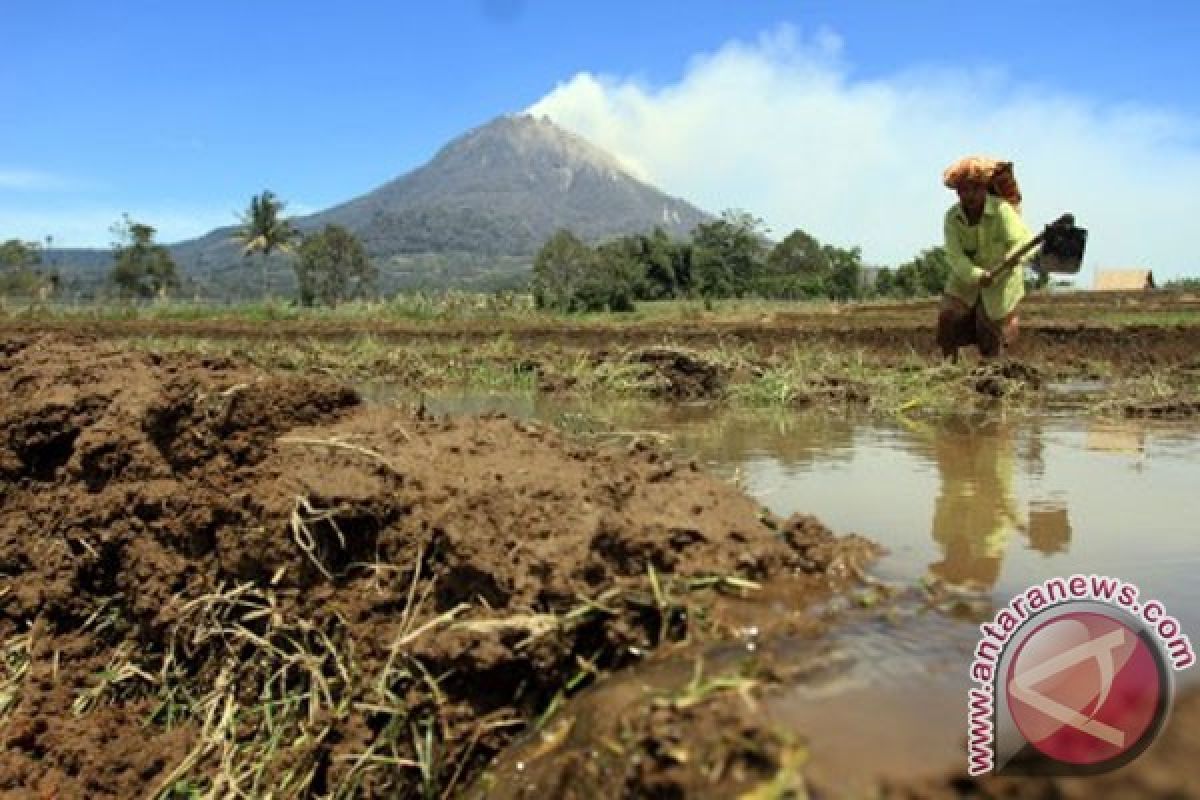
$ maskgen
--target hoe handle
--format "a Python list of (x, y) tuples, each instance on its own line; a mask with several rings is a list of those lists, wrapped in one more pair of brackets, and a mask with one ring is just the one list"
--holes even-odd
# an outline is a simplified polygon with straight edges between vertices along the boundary
[[(992, 280), (1002, 277), (1018, 263), (1029, 252), (1043, 243), (1047, 234), (1046, 228), (1041, 233), (1037, 234), (1006, 258), (992, 273)], [(1074, 216), (1067, 212), (1048, 226), (1065, 225), (1069, 226), (1074, 225)]]
[(1032, 238), (1014, 252), (998, 267), (992, 271), (991, 276), (993, 281), (1003, 276), (1020, 262), (1021, 258), (1033, 249), (1041, 245), (1045, 238), (1045, 232), (1043, 231)]

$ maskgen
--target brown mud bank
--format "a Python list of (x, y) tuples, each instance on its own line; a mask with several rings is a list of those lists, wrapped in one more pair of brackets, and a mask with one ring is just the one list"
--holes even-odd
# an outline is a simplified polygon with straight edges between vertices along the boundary
[[(493, 320), (413, 322), (382, 319), (312, 319), (267, 321), (227, 318), (184, 320), (134, 319), (24, 319), (20, 317), (0, 317), (0, 330), (10, 335), (33, 335), (50, 332), (68, 335), (85, 334), (110, 338), (151, 337), (189, 337), (259, 340), (307, 338), (333, 340), (369, 335), (396, 344), (417, 346), (459, 343), (478, 346), (504, 334), (525, 346), (539, 347), (549, 344), (592, 350), (614, 347), (641, 347), (669, 343), (694, 348), (744, 345), (764, 355), (800, 346), (865, 350), (890, 358), (906, 358), (914, 353), (933, 357), (937, 349), (933, 334), (934, 308), (911, 308), (893, 317), (867, 309), (839, 314), (770, 313), (752, 320), (715, 317), (691, 321), (663, 320), (598, 322)], [(1112, 323), (1057, 320), (1052, 317), (1025, 323), (1013, 353), (1018, 359), (1062, 363), (1086, 360), (1119, 364), (1163, 367), (1194, 361), (1200, 342), (1200, 325), (1184, 323)]]
[[(804, 612), (856, 580), (874, 548), (857, 537), (837, 538), (811, 517), (775, 518), (732, 486), (644, 441), (611, 450), (573, 443), (548, 428), (498, 416), (436, 420), (418, 412), (364, 408), (355, 392), (330, 381), (266, 376), (230, 358), (145, 354), (109, 342), (42, 335), (7, 339), (0, 349), (0, 797), (450, 797), (462, 792), (521, 733), (549, 724), (558, 702), (608, 673), (679, 642), (737, 638), (743, 628), (720, 610), (766, 582), (789, 585), (801, 613), (781, 616), (781, 624), (802, 631), (815, 624)], [(744, 758), (717, 741), (712, 751), (735, 767), (716, 774), (697, 761), (688, 794), (723, 797), (792, 779), (795, 748), (768, 730), (748, 729)], [(655, 751), (670, 752), (675, 721), (666, 717), (639, 735)], [(742, 678), (769, 685), (771, 664), (745, 666)]]
[[(885, 414), (960, 411), (1002, 403), (1008, 408), (1137, 417), (1185, 418), (1200, 415), (1200, 324), (1174, 321), (1183, 307), (1135, 305), (1150, 323), (1087, 321), (1087, 314), (1062, 316), (1049, 302), (1030, 303), (1031, 318), (1002, 365), (977, 363), (975, 351), (968, 347), (960, 365), (945, 365), (934, 343), (931, 306), (865, 306), (835, 313), (777, 311), (752, 317), (704, 316), (700, 318), (584, 321), (538, 317), (523, 319), (450, 319), (421, 322), (382, 318), (311, 318), (259, 321), (230, 316), (190, 320), (0, 317), (0, 331), (19, 336), (84, 333), (115, 340), (127, 339), (149, 352), (184, 352), (233, 355), (270, 371), (330, 375), (353, 384), (383, 382), (418, 391), (471, 388), (535, 390), (567, 397), (646, 396), (662, 399), (841, 410), (849, 406)], [(1088, 297), (1081, 309), (1104, 310), (1105, 298)]]

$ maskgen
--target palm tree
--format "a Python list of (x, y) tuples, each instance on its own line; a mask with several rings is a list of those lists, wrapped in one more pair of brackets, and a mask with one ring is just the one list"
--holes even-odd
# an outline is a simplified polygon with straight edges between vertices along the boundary
[(262, 284), (263, 298), (267, 296), (267, 260), (272, 251), (291, 253), (292, 245), (299, 234), (289, 220), (279, 216), (285, 205), (269, 190), (264, 190), (260, 195), (252, 196), (248, 210), (240, 216), (242, 227), (233, 237), (241, 244), (244, 258), (256, 252), (261, 256)]

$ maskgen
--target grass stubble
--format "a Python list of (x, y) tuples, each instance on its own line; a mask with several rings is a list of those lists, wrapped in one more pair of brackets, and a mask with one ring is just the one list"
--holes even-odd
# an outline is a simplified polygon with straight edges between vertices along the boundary
[[(597, 619), (652, 619), (654, 648), (722, 635), (707, 610), (715, 592), (744, 596), (761, 588), (755, 582), (728, 574), (685, 579), (648, 570), (642, 588), (609, 588), (563, 612), (496, 617), (482, 598), (435, 614), (429, 609), (436, 582), (422, 571), (426, 553), (422, 546), (412, 564), (351, 563), (335, 577), (311, 529), (320, 522), (336, 527), (335, 514), (298, 495), (290, 527), (294, 543), (327, 579), (358, 577), (384, 600), (400, 589), (405, 600), (397, 614), (385, 660), (373, 666), (360, 658), (349, 624), (336, 613), (315, 617), (299, 615), (287, 596), (304, 590), (278, 586), (278, 573), (267, 586), (252, 582), (230, 583), (190, 600), (175, 595), (161, 616), (172, 621), (163, 648), (138, 648), (119, 595), (101, 599), (78, 632), (114, 643), (108, 663), (75, 692), (70, 712), (80, 720), (109, 704), (145, 700), (149, 710), (142, 724), (168, 731), (184, 726), (193, 730), (190, 749), (157, 780), (144, 796), (167, 799), (405, 796), (427, 799), (456, 797), (478, 773), (477, 748), (487, 735), (500, 732), (507, 741), (521, 731), (547, 729), (567, 699), (619, 665), (620, 658), (602, 651), (576, 659), (576, 668), (531, 716), (509, 709), (472, 720), (465, 735), (441, 685), (450, 676), (435, 674), (412, 652), (417, 641), (441, 631), (518, 634), (517, 650), (534, 646), (543, 637), (560, 635)], [(0, 648), (0, 725), (19, 703), (23, 684), (29, 678), (43, 621), (39, 618), (24, 632), (9, 637)], [(676, 691), (649, 699), (655, 705), (683, 709), (727, 691), (747, 699), (760, 682), (744, 675), (705, 676), (700, 659), (693, 680)], [(337, 728), (352, 715), (360, 715), (374, 732), (358, 750), (336, 746)], [(342, 449), (387, 465), (383, 455), (347, 441), (294, 438), (290, 444)], [(794, 778), (777, 776), (763, 787), (795, 784)], [(790, 756), (785, 769), (792, 776), (800, 763)]]

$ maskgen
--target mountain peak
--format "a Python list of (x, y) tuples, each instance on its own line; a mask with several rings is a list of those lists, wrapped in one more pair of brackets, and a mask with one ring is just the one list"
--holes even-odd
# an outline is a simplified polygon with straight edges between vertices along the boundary
[(544, 116), (538, 117), (524, 113), (501, 116), (458, 137), (442, 148), (434, 158), (430, 165), (460, 159), (475, 160), (494, 157), (512, 157), (575, 169), (588, 168), (601, 172), (616, 173), (625, 177), (632, 177), (613, 156), (579, 136), (563, 129)]

